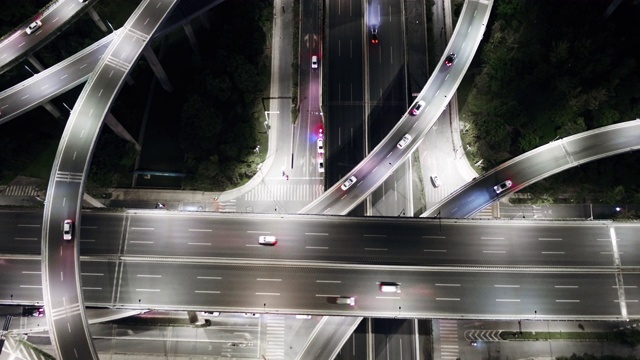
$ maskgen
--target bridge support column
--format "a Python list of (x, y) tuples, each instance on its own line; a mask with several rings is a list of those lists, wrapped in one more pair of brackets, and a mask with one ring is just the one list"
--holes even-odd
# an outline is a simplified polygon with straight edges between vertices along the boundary
[(45, 68), (32, 54), (27, 56), (27, 60), (40, 72), (45, 70)]
[(143, 54), (154, 72), (162, 87), (168, 92), (172, 92), (173, 88), (167, 76), (158, 59), (152, 49), (147, 45), (143, 50)]
[(374, 331), (373, 326), (373, 318), (366, 318), (367, 323), (366, 324), (366, 335), (367, 345), (366, 359), (369, 360), (373, 360), (376, 358), (375, 355), (375, 341), (373, 331)]
[(91, 8), (89, 8), (88, 12), (90, 16), (96, 24), (102, 31), (106, 33), (109, 31), (107, 27), (92, 6)]
[(206, 13), (202, 13), (204, 14), (200, 15), (200, 18), (204, 27), (208, 30), (210, 29), (210, 24), (208, 19), (206, 15)]
[(50, 102), (45, 102), (47, 103), (43, 103), (42, 106), (53, 115), (56, 119), (62, 118), (62, 114), (60, 110), (52, 103)]
[(137, 150), (140, 151), (141, 147), (139, 144), (129, 133), (118, 121), (112, 114), (110, 111), (105, 118), (105, 123), (120, 137), (134, 144)]
[(187, 23), (183, 25), (183, 27), (187, 36), (189, 40), (189, 42), (194, 52), (197, 54), (199, 50), (197, 40), (193, 31), (192, 27), (190, 23)]

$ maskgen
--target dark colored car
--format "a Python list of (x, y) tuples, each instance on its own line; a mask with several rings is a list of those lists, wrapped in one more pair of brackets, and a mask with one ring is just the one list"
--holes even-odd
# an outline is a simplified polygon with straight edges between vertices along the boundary
[(445, 59), (445, 65), (448, 67), (452, 66), (454, 63), (456, 58), (456, 54), (454, 53), (450, 53)]
[(372, 27), (371, 30), (371, 43), (373, 44), (377, 44), (379, 43), (378, 36), (378, 28), (376, 27)]

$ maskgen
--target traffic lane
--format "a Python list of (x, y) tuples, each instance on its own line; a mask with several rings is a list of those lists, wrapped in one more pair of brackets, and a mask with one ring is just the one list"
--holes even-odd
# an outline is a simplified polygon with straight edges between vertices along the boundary
[(21, 114), (35, 107), (41, 102), (56, 97), (58, 93), (82, 81), (89, 76), (112, 41), (107, 41), (89, 52), (67, 64), (43, 75), (38, 74), (31, 78), (7, 90), (0, 93), (0, 108), (2, 108), (2, 117), (0, 123), (8, 121)]
[[(117, 277), (117, 262), (105, 260), (93, 260), (89, 261), (83, 261), (81, 265), (81, 284), (84, 301), (94, 305), (99, 304), (103, 306), (109, 306), (117, 302), (117, 298), (113, 298), (114, 294), (114, 286), (119, 279)], [(106, 299), (105, 294), (113, 294)]]
[(7, 254), (40, 254), (41, 250), (41, 240), (42, 231), (41, 227), (42, 221), (42, 212), (29, 210), (25, 211), (18, 210), (16, 211), (0, 211), (0, 228), (4, 230), (0, 234), (0, 253)]
[[(465, 223), (456, 224), (449, 221), (426, 221), (422, 219), (372, 219), (363, 220), (335, 217), (287, 217), (287, 221), (273, 221), (279, 218), (268, 215), (260, 215), (252, 217), (222, 215), (190, 217), (171, 213), (130, 215), (129, 226), (123, 231), (124, 219), (121, 215), (92, 213), (82, 216), (81, 250), (87, 254), (119, 254), (120, 238), (127, 236), (126, 255), (137, 255), (252, 258), (302, 260), (345, 261), (354, 263), (451, 265), (456, 264), (494, 264), (568, 266), (610, 266), (612, 261), (609, 229), (598, 223), (587, 227), (582, 224), (542, 224), (521, 222)], [(633, 250), (624, 247), (626, 242), (620, 241), (619, 249), (624, 265), (633, 265)], [(280, 242), (274, 247), (259, 246), (257, 240), (260, 235), (274, 235)], [(25, 212), (23, 222), (34, 225), (41, 221), (37, 212)], [(635, 240), (634, 226), (628, 226), (628, 234)], [(626, 235), (628, 245), (634, 246), (636, 242), (629, 242)]]
[[(632, 225), (617, 223), (613, 224), (617, 240), (617, 244), (620, 260), (622, 266), (636, 266), (640, 265), (640, 261), (635, 256), (640, 253), (640, 232)], [(604, 243), (608, 243), (610, 247), (612, 243), (610, 234), (608, 230), (606, 235), (599, 236), (598, 240)]]
[(337, 360), (345, 360), (366, 359), (367, 345), (367, 338), (366, 327), (368, 319), (363, 319), (347, 339), (340, 350), (336, 355), (334, 359)]
[[(626, 274), (626, 273), (622, 275), (623, 281), (623, 289), (625, 297), (625, 303), (627, 314), (631, 317), (636, 317), (640, 316), (640, 274)], [(617, 291), (617, 286), (613, 289)]]
[[(334, 218), (309, 219), (292, 216), (285, 222), (273, 222), (274, 217), (268, 216), (234, 219), (230, 217), (196, 217), (197, 222), (182, 216), (156, 216), (138, 215), (132, 217), (127, 233), (127, 255), (145, 255), (248, 258), (338, 261), (355, 263), (448, 265), (471, 264), (570, 266), (611, 266), (611, 243), (597, 240), (608, 235), (608, 230), (600, 225), (587, 228), (582, 225), (559, 224), (553, 225), (521, 222), (513, 223), (454, 225), (447, 221), (403, 220), (397, 223)], [(260, 235), (277, 236), (278, 244), (272, 247), (261, 246), (256, 242)], [(575, 231), (583, 232), (584, 236), (576, 237)]]
[(0, 271), (3, 275), (3, 281), (0, 282), (0, 302), (6, 304), (19, 303), (17, 304), (32, 303), (43, 303), (41, 263), (41, 258), (10, 258), (4, 257), (0, 259)]
[(110, 214), (85, 213), (81, 215), (80, 229), (83, 236), (79, 239), (81, 256), (88, 256), (102, 254), (118, 254), (125, 233), (126, 215), (116, 213)]
[(509, 317), (531, 317), (564, 316), (575, 317), (596, 315), (614, 317), (620, 314), (615, 286), (616, 284), (614, 275), (596, 274), (505, 274), (495, 273), (482, 276), (459, 273), (449, 273), (440, 275), (428, 288), (424, 289), (427, 296), (433, 299), (430, 310), (437, 314), (456, 313), (472, 316), (487, 313), (489, 309), (497, 314)]
[[(538, 317), (559, 316), (564, 318), (584, 316), (619, 316), (615, 276), (611, 274), (531, 273), (442, 272), (390, 271), (315, 268), (302, 271), (298, 268), (276, 267), (226, 266), (198, 264), (136, 263), (127, 262), (124, 267), (120, 304), (174, 308), (210, 306), (214, 304), (222, 311), (270, 311), (277, 309), (285, 313), (320, 313), (337, 315), (360, 314), (387, 316), (397, 316), (399, 312), (406, 316), (444, 316), (453, 314), (481, 317), (491, 315), (510, 317), (528, 316), (537, 311)], [(403, 293), (379, 293), (378, 281), (395, 281), (401, 283)], [(336, 296), (355, 296), (356, 306), (335, 305)], [(151, 278), (147, 275), (160, 275), (160, 278)]]
[(587, 161), (596, 158), (601, 157), (609, 152), (623, 150), (634, 147), (637, 148), (637, 140), (640, 136), (640, 122), (630, 122), (624, 126), (614, 128), (607, 131), (600, 131), (586, 136), (582, 136), (568, 140), (563, 139), (562, 141), (569, 152), (575, 161)]

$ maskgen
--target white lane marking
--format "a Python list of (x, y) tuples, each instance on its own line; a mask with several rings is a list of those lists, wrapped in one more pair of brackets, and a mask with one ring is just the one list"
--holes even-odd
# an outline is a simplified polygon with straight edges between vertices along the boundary
[(59, 79), (63, 79), (67, 77), (69, 75), (67, 74), (66, 74)]
[(363, 234), (364, 237), (387, 237), (387, 235), (385, 234)]
[(441, 301), (458, 301), (461, 299), (459, 298), (436, 298), (436, 300)]
[(139, 241), (131, 240), (133, 241), (129, 241), (129, 243), (133, 243), (148, 244), (152, 244), (155, 242), (151, 241)]
[(339, 280), (316, 280), (317, 283), (341, 283), (341, 281)]
[(147, 292), (158, 292), (161, 290), (157, 289), (136, 289), (136, 291)]
[(81, 275), (86, 276), (102, 276), (105, 274), (101, 273), (81, 273)]
[(325, 294), (317, 294), (314, 296), (319, 297), (338, 297), (341, 295)]
[(254, 294), (259, 295), (276, 296), (280, 296), (280, 293), (268, 293), (258, 292)]
[(401, 299), (401, 297), (397, 296), (393, 297), (395, 296), (376, 296), (376, 299)]
[(13, 238), (16, 240), (22, 240), (37, 241), (40, 239), (36, 238)]
[(386, 251), (389, 249), (385, 248), (365, 248), (365, 250), (370, 251)]
[(340, 200), (344, 199), (347, 195), (346, 192), (340, 199)]
[(481, 237), (482, 240), (504, 240), (504, 237)]
[(520, 299), (496, 299), (497, 302), (520, 302)]
[(23, 96), (21, 99), (25, 99), (31, 95), (26, 94), (28, 95)]
[(492, 250), (484, 250), (483, 253), (506, 253), (506, 251)]
[(23, 274), (41, 274), (41, 272), (39, 271), (22, 271)]
[(387, 158), (392, 155), (393, 152), (391, 152), (385, 157)]
[(572, 302), (572, 303), (576, 302), (580, 302), (580, 300), (564, 299), (558, 299), (554, 301), (559, 302)]
[(518, 288), (521, 286), (519, 285), (500, 285), (497, 284), (493, 286), (495, 287), (512, 288)]
[(329, 249), (329, 247), (313, 246), (307, 246), (304, 248), (311, 249), (320, 249), (325, 250)]
[(102, 88), (99, 92), (98, 96), (100, 97), (103, 91), (103, 90)]
[(222, 279), (221, 277), (217, 277), (201, 276), (197, 276), (198, 279), (207, 279), (220, 280)]
[(82, 287), (83, 290), (102, 290), (102, 288), (100, 287)]
[[(632, 300), (626, 299), (625, 302), (632, 302), (636, 303), (640, 301), (638, 300)], [(616, 299), (615, 298), (614, 302), (620, 302), (620, 300)]]
[(447, 252), (447, 250), (435, 249), (423, 249), (424, 252)]
[(150, 228), (134, 227), (129, 228), (132, 230), (155, 230), (155, 228)]
[(262, 278), (258, 278), (255, 280), (260, 281), (282, 281), (282, 279), (276, 279)]
[(327, 213), (331, 208), (327, 208), (323, 213)]
[(256, 244), (247, 244), (244, 246), (251, 247), (262, 247), (262, 245)]
[(327, 236), (330, 234), (326, 233), (305, 233), (305, 235), (316, 235)]
[(87, 64), (83, 64), (85, 65), (80, 66), (80, 70), (81, 69), (87, 66)]
[(143, 277), (156, 278), (160, 278), (163, 276), (159, 275), (154, 275), (142, 274), (138, 274), (137, 277)]
[(188, 245), (199, 245), (210, 246), (213, 244), (209, 243), (195, 242), (189, 242)]
[(197, 232), (210, 232), (213, 230), (211, 229), (188, 229), (188, 231)]
[(637, 286), (633, 285), (625, 285), (621, 286), (615, 285), (611, 287), (614, 288), (637, 288)]
[(560, 241), (564, 239), (560, 238), (538, 238), (538, 240), (543, 241)]
[(40, 225), (32, 224), (18, 224), (18, 227), (40, 227)]
[(578, 286), (564, 285), (558, 285), (554, 286), (554, 288), (578, 288)]
[(268, 231), (247, 231), (247, 233), (253, 233), (266, 234), (270, 234), (270, 232)]
[(202, 293), (219, 294), (220, 292), (220, 291), (204, 290), (197, 290), (193, 292), (198, 293)]
[(435, 286), (447, 286), (458, 287), (462, 285), (460, 284), (454, 284), (440, 283), (436, 283)]
[(429, 238), (440, 239), (447, 238), (444, 236), (429, 235), (425, 235), (421, 237), (424, 238)]
[(565, 254), (565, 252), (550, 252), (542, 251), (541, 254)]
[(42, 286), (40, 285), (21, 285), (18, 287), (25, 288), (42, 288)]

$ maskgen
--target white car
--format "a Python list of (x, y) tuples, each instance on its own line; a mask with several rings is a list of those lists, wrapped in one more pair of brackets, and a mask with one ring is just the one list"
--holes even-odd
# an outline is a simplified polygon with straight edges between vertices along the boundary
[(341, 296), (336, 299), (336, 304), (343, 305), (347, 305), (354, 306), (355, 304), (355, 297)]
[(397, 143), (397, 147), (401, 149), (405, 147), (411, 140), (412, 138), (409, 134), (405, 134), (398, 144)]
[(275, 245), (277, 242), (277, 240), (275, 236), (259, 236), (258, 241), (259, 244), (264, 245)]
[(73, 236), (73, 221), (69, 219), (63, 221), (63, 239), (66, 240), (72, 240)]
[(318, 59), (316, 55), (313, 55), (311, 59), (311, 65), (312, 69), (317, 69), (318, 67)]
[(511, 187), (512, 186), (512, 182), (511, 180), (507, 180), (495, 186), (494, 187), (495, 192), (498, 194)]
[(26, 32), (29, 35), (33, 33), (42, 26), (42, 25), (41, 21), (37, 20), (32, 23), (27, 27)]
[(439, 175), (432, 175), (431, 178), (432, 183), (435, 188), (439, 187), (441, 184), (441, 182), (438, 176)]
[(418, 101), (411, 110), (410, 113), (412, 116), (416, 116), (417, 115), (421, 112), (425, 105), (425, 102), (421, 100), (422, 101)]
[(319, 137), (317, 141), (317, 150), (319, 154), (323, 154), (324, 152), (324, 141), (322, 137)]
[(351, 186), (357, 181), (357, 178), (355, 176), (351, 176), (350, 178), (341, 185), (341, 189), (344, 190), (346, 190)]
[(214, 312), (210, 311), (206, 311), (202, 313), (203, 316), (208, 317), (218, 317), (220, 314), (221, 313), (216, 311)]
[(296, 319), (310, 319), (313, 318), (309, 315), (296, 315)]
[(320, 173), (324, 173), (325, 172), (324, 163), (324, 158), (321, 154), (319, 157), (318, 155), (318, 170)]
[(400, 293), (400, 284), (393, 282), (380, 282), (379, 285), (379, 289), (381, 292), (388, 293)]

